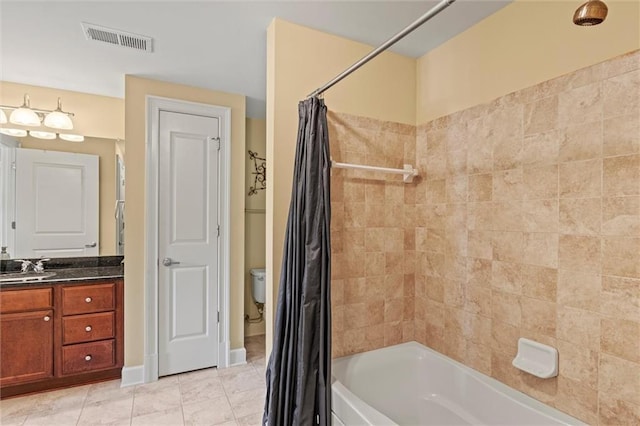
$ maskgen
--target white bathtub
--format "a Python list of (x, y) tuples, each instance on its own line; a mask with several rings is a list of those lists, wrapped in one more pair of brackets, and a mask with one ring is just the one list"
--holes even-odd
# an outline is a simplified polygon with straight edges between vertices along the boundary
[(580, 421), (459, 363), (416, 342), (411, 342), (334, 360), (332, 389), (333, 421), (334, 426), (371, 425), (379, 426), (388, 425), (507, 425), (511, 426), (584, 425)]

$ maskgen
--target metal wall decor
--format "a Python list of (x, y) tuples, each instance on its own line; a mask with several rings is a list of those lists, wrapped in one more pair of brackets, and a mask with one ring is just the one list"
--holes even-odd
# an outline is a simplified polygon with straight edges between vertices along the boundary
[(249, 150), (248, 152), (250, 160), (254, 160), (254, 171), (250, 173), (254, 175), (254, 184), (249, 189), (248, 195), (250, 196), (258, 194), (258, 191), (266, 189), (266, 159), (259, 157), (259, 153)]

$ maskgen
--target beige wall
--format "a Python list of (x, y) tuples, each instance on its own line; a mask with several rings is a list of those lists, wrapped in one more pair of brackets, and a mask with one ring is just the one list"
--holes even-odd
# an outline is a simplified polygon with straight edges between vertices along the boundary
[(100, 242), (99, 249), (99, 255), (116, 255), (114, 206), (115, 202), (115, 190), (116, 186), (115, 167), (116, 141), (109, 139), (104, 139), (88, 137), (81, 143), (69, 142), (57, 139), (53, 140), (45, 140), (29, 137), (19, 138), (22, 148), (46, 150), (98, 155), (99, 159), (99, 238)]
[(230, 238), (231, 242), (230, 264), (231, 306), (230, 318), (231, 348), (243, 348), (244, 255), (244, 218), (245, 146), (245, 96), (214, 91), (131, 76), (125, 76), (125, 115), (126, 155), (125, 159), (127, 178), (126, 186), (127, 216), (125, 255), (125, 365), (130, 366), (143, 364), (144, 346), (144, 312), (145, 304), (144, 295), (145, 245), (145, 180), (146, 96), (151, 95), (229, 107), (231, 108), (231, 188), (230, 192), (231, 222)]
[[(253, 172), (255, 168), (254, 161), (249, 159), (247, 151), (251, 150), (258, 153), (260, 157), (265, 158), (266, 152), (266, 120), (247, 118), (246, 123), (246, 172), (244, 189), (245, 193), (245, 284), (244, 306), (245, 313), (252, 318), (258, 318), (259, 314), (252, 297), (250, 268), (265, 268), (265, 250), (266, 246), (265, 239), (265, 216), (266, 190), (262, 190), (253, 196), (248, 195), (249, 187), (253, 186), (254, 180)], [(254, 323), (245, 322), (245, 336), (261, 335), (265, 333), (265, 323), (264, 318), (262, 322)]]
[[(269, 166), (267, 175), (266, 226), (267, 305), (266, 314), (267, 353), (271, 350), (273, 307), (277, 301), (277, 295), (284, 237), (289, 205), (298, 121), (298, 102), (370, 51), (370, 46), (275, 19), (268, 28), (267, 40), (267, 158)], [(415, 125), (415, 60), (388, 51), (327, 92), (325, 98), (330, 110)]]
[(640, 48), (640, 0), (608, 1), (609, 15), (602, 25), (591, 27), (580, 27), (572, 24), (571, 17), (580, 2), (570, 1), (541, 1), (517, 0), (504, 8), (420, 58), (417, 67), (417, 124), (424, 123), (432, 119), (491, 100), (511, 92), (525, 88), (630, 51)]
[(5, 105), (18, 106), (22, 105), (24, 93), (29, 94), (32, 108), (52, 110), (57, 108), (57, 99), (61, 97), (63, 110), (74, 113), (73, 121), (74, 125), (73, 133), (99, 138), (114, 139), (124, 139), (124, 103), (123, 99), (37, 86), (33, 86), (3, 81), (0, 84), (0, 104)]

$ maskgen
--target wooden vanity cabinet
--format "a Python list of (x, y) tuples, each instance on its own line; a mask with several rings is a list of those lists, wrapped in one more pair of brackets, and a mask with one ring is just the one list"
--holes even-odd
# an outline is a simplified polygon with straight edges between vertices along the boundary
[(51, 287), (36, 289), (14, 290), (0, 292), (0, 387), (48, 379), (54, 376), (54, 346), (53, 295)]
[(0, 336), (1, 354), (0, 397), (5, 397), (111, 379), (120, 378), (124, 362), (123, 279), (66, 283), (40, 287), (0, 291)]

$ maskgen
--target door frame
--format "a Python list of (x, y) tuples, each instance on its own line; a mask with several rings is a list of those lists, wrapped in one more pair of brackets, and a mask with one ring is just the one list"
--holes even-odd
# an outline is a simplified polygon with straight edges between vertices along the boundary
[(158, 225), (159, 195), (158, 191), (159, 181), (159, 134), (160, 112), (164, 111), (216, 118), (220, 119), (220, 136), (221, 140), (219, 174), (219, 213), (221, 230), (219, 240), (218, 263), (218, 309), (220, 313), (218, 336), (218, 367), (223, 368), (229, 366), (230, 360), (230, 225), (231, 119), (231, 108), (162, 97), (146, 95), (146, 139), (145, 160), (147, 165), (145, 180), (146, 221), (145, 230), (145, 277), (144, 281), (145, 293), (144, 362), (144, 383), (158, 380), (159, 375), (158, 340), (158, 307), (159, 300), (158, 283)]
[(16, 159), (16, 149), (19, 145), (18, 141), (0, 133), (0, 150), (2, 150), (0, 157), (1, 166), (0, 167), (0, 187), (0, 245), (7, 246), (7, 250), (10, 255), (15, 256), (15, 230), (11, 225), (15, 218), (16, 184), (16, 173), (14, 167)]

